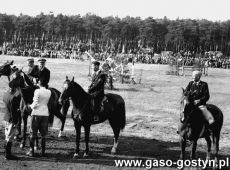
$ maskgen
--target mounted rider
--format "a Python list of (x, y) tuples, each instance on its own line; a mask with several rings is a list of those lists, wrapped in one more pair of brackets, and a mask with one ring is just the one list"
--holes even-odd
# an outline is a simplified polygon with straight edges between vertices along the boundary
[[(27, 61), (28, 67), (29, 67), (27, 73), (26, 72), (27, 76), (26, 78), (25, 76), (25, 80), (26, 82), (29, 86), (33, 84), (30, 83), (32, 83), (36, 84), (37, 83), (37, 79), (40, 77), (38, 77), (39, 73), (39, 66), (34, 64), (34, 60), (33, 58), (29, 58)], [(28, 76), (29, 80), (27, 78)]]
[(106, 80), (106, 76), (103, 71), (102, 72), (99, 68), (100, 66), (100, 62), (96, 61), (93, 62), (94, 69), (94, 73), (92, 78), (92, 82), (88, 89), (89, 94), (93, 97), (94, 101), (93, 107), (94, 121), (98, 121), (99, 120), (99, 116), (96, 115), (103, 111), (103, 99), (105, 95), (104, 94), (104, 87)]
[(30, 85), (30, 82), (34, 82), (32, 83), (37, 84), (39, 80), (39, 79), (43, 79), (46, 85), (45, 87), (48, 88), (48, 84), (50, 79), (50, 70), (45, 67), (46, 59), (42, 58), (38, 59), (39, 65), (34, 65), (34, 60), (35, 59), (31, 58), (27, 60), (28, 62), (29, 69), (28, 70), (27, 75), (29, 79), (29, 80), (25, 78), (26, 83), (29, 85)]
[(202, 112), (205, 119), (209, 125), (213, 124), (214, 123), (214, 119), (212, 115), (208, 110), (206, 106), (206, 102), (208, 101), (210, 97), (208, 85), (207, 83), (200, 80), (202, 73), (199, 71), (193, 71), (192, 76), (193, 81), (190, 81), (188, 85), (185, 90), (185, 93), (190, 92), (193, 94), (194, 103), (201, 111)]

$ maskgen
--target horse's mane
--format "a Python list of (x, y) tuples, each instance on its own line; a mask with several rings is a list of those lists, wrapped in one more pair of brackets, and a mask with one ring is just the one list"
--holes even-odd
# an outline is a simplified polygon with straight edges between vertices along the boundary
[(15, 71), (13, 74), (14, 74), (17, 76), (9, 82), (9, 87), (14, 88), (21, 87), (19, 88), (24, 88), (25, 86), (25, 81), (23, 76), (19, 74), (23, 71), (20, 70)]
[(84, 97), (88, 96), (88, 94), (77, 82), (73, 81), (69, 82), (71, 83), (71, 86), (73, 86), (73, 90), (74, 89), (77, 94), (78, 92), (79, 97), (82, 98), (80, 97)]

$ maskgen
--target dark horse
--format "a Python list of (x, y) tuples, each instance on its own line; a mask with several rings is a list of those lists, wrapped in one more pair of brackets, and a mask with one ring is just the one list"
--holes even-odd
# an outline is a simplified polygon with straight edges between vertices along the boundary
[[(221, 110), (216, 106), (211, 104), (207, 104), (207, 107), (213, 116), (215, 121), (212, 125), (208, 125), (201, 111), (198, 107), (194, 105), (193, 94), (190, 92), (185, 92), (183, 88), (183, 93), (181, 103), (181, 108), (183, 109), (181, 113), (181, 124), (179, 129), (179, 133), (181, 137), (180, 144), (181, 142), (181, 155), (180, 157), (183, 161), (185, 158), (185, 153), (186, 141), (188, 140), (192, 142), (193, 146), (192, 145), (191, 159), (195, 159), (195, 155), (197, 144), (197, 140), (200, 138), (205, 138), (205, 139), (207, 143), (207, 155), (206, 159), (209, 160), (211, 156), (210, 151), (211, 153), (211, 145), (213, 141), (213, 143), (215, 150), (214, 152), (215, 156), (215, 162), (217, 162), (219, 147), (220, 132), (223, 124), (223, 114)], [(209, 137), (212, 137), (212, 141), (211, 143), (211, 138)]]
[(7, 77), (10, 82), (10, 75), (17, 69), (14, 67), (10, 67), (13, 65), (14, 61), (12, 60), (13, 61), (9, 61), (5, 62), (1, 67), (0, 65), (0, 78), (3, 74), (3, 76), (7, 76)]
[[(23, 121), (24, 126), (23, 131), (23, 138), (20, 146), (22, 149), (25, 145), (26, 139), (27, 125), (27, 121), (28, 117), (31, 113), (31, 109), (29, 109), (28, 105), (32, 103), (33, 99), (34, 92), (38, 87), (39, 86), (32, 85), (32, 82), (28, 83), (31, 85), (26, 87), (25, 82), (25, 78), (29, 79), (28, 78), (27, 75), (22, 72), (21, 70), (18, 70), (11, 74), (9, 85), (11, 89), (19, 92), (21, 99), (20, 106), (18, 106), (18, 110), (19, 109), (21, 113), (21, 117), (19, 125), (19, 136), (21, 133), (21, 118)], [(70, 104), (68, 100), (64, 101), (61, 105), (58, 101), (59, 98), (61, 93), (56, 89), (54, 88), (50, 88), (51, 92), (51, 97), (49, 102), (48, 105), (50, 115), (49, 118), (49, 123), (52, 124), (53, 122), (54, 115), (58, 117), (61, 120), (62, 124), (60, 131), (61, 132), (63, 131), (66, 118), (66, 115)]]
[(116, 94), (112, 94), (110, 93), (106, 94), (107, 101), (104, 105), (104, 109), (103, 113), (99, 114), (99, 122), (93, 122), (92, 105), (92, 100), (91, 95), (84, 91), (84, 89), (77, 83), (74, 80), (70, 81), (67, 76), (63, 86), (63, 90), (59, 101), (62, 102), (69, 98), (71, 98), (73, 104), (72, 117), (74, 121), (74, 124), (76, 132), (76, 148), (75, 152), (74, 157), (75, 158), (79, 157), (79, 144), (80, 140), (81, 128), (83, 125), (85, 132), (85, 142), (86, 146), (85, 150), (84, 157), (88, 156), (89, 149), (88, 142), (89, 144), (90, 125), (100, 123), (108, 119), (114, 133), (114, 144), (111, 153), (116, 153), (117, 148), (118, 144), (118, 139), (120, 132), (125, 126), (126, 122), (125, 103), (122, 97)]

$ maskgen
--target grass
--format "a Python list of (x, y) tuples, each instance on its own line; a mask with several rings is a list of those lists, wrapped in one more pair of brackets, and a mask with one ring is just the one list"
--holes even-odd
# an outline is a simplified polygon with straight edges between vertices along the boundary
[[(182, 76), (166, 75), (166, 71), (170, 68), (166, 65), (157, 65), (135, 64), (135, 71), (136, 75), (140, 75), (141, 70), (143, 70), (141, 84), (135, 84), (137, 85), (115, 83), (115, 86), (118, 90), (108, 92), (120, 94), (124, 99), (126, 103), (127, 117), (127, 125), (122, 135), (129, 136), (134, 136), (158, 139), (165, 141), (177, 141), (178, 137), (176, 133), (180, 109), (179, 103), (182, 91), (180, 87), (186, 87), (191, 78), (190, 76)], [(202, 77), (202, 80), (208, 82), (211, 97), (208, 103), (212, 103), (220, 107), (224, 114), (224, 124), (221, 136), (221, 141), (220, 146), (227, 146), (230, 139), (230, 126), (228, 122), (230, 121), (230, 108), (229, 104), (230, 98), (230, 70), (216, 69), (209, 69), (209, 76)], [(90, 83), (88, 76), (89, 61), (81, 61), (65, 59), (47, 59), (46, 67), (51, 70), (51, 75), (50, 86), (61, 90), (62, 84), (67, 74), (71, 79), (74, 75), (75, 79), (86, 91)], [(0, 66), (7, 60), (14, 60), (16, 65), (24, 66), (23, 70), (26, 71), (26, 57), (20, 57), (6, 56), (0, 55)], [(103, 134), (112, 135), (112, 131), (107, 121), (105, 123), (91, 127), (93, 132), (99, 132)], [(6, 92), (8, 81), (6, 77), (1, 77), (0, 82), (0, 108), (3, 108), (2, 98), (4, 90)], [(73, 129), (73, 123), (71, 119), (68, 118), (66, 128)], [(59, 122), (57, 119), (56, 122), (55, 127), (60, 127)], [(2, 120), (2, 116), (0, 116), (0, 120)]]

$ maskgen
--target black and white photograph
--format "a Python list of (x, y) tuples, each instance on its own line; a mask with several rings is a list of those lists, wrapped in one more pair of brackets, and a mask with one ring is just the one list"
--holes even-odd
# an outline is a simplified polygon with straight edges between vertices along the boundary
[(144, 170), (148, 169), (171, 170), (230, 170), (230, 49), (230, 14), (229, 10), (230, 2), (225, 0), (67, 0), (0, 0), (0, 160), (0, 170)]

